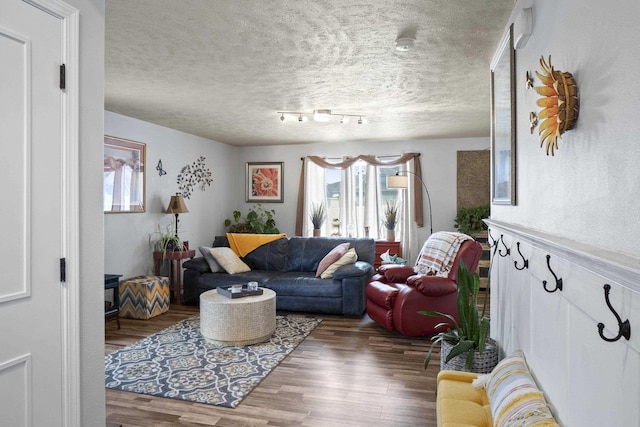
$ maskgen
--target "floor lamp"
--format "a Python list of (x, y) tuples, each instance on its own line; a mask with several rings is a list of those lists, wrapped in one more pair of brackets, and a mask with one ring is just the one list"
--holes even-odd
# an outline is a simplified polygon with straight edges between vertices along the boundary
[(431, 203), (429, 193), (426, 185), (424, 181), (415, 173), (408, 171), (400, 171), (393, 175), (389, 175), (386, 177), (387, 181), (387, 188), (404, 189), (408, 189), (408, 175), (400, 175), (404, 173), (414, 175), (422, 184), (426, 193), (428, 202), (429, 212), (430, 234), (433, 234), (432, 216), (431, 207)]

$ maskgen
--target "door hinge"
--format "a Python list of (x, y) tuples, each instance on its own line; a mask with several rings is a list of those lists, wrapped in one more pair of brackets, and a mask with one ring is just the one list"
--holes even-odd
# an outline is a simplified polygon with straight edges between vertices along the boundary
[(65, 64), (61, 64), (60, 67), (60, 89), (65, 89), (66, 87), (66, 68)]
[(66, 258), (60, 258), (60, 281), (62, 282), (66, 282)]

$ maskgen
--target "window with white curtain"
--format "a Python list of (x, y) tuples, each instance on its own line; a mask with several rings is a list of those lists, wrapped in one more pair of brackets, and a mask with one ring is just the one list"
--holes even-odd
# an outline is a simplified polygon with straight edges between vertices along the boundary
[[(386, 230), (383, 224), (384, 210), (388, 202), (398, 205), (398, 221), (395, 231), (400, 240), (408, 220), (408, 210), (404, 206), (405, 191), (386, 188), (386, 176), (395, 174), (399, 171), (408, 169), (406, 164), (394, 166), (376, 166), (359, 159), (346, 169), (324, 168), (308, 161), (306, 169), (305, 213), (304, 225), (305, 235), (312, 235), (313, 226), (310, 220), (311, 207), (324, 203), (326, 210), (326, 219), (321, 229), (321, 236), (362, 237), (370, 237), (374, 239), (385, 239)], [(331, 159), (324, 160), (330, 163), (338, 163), (344, 160), (339, 158)]]

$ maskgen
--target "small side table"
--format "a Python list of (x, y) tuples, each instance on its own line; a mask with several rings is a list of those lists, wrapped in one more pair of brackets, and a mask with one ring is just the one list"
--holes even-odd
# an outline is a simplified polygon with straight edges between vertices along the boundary
[(402, 252), (401, 241), (376, 240), (375, 245), (374, 271), (377, 271), (377, 268), (381, 266), (382, 261), (380, 255), (384, 253), (389, 250), (390, 255), (398, 255), (398, 257), (402, 257)]
[(181, 304), (182, 282), (181, 284), (182, 268), (181, 266), (182, 260), (189, 259), (195, 257), (195, 250), (184, 250), (182, 251), (167, 251), (164, 253), (161, 251), (157, 251), (153, 252), (153, 256), (155, 263), (155, 275), (159, 277), (162, 264), (164, 260), (168, 260), (170, 263), (170, 273), (169, 278), (170, 288), (171, 292), (175, 291), (175, 300), (177, 304)]
[(113, 297), (112, 301), (107, 301), (105, 298), (105, 322), (112, 320), (117, 320), (117, 328), (120, 329), (119, 316), (119, 309), (120, 305), (119, 300), (119, 279), (123, 275), (109, 274), (104, 274), (104, 287), (105, 291), (113, 288)]

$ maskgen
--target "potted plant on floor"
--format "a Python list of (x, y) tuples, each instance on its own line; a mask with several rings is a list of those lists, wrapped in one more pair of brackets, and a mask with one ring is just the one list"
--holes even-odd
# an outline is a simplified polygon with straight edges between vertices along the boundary
[(324, 203), (320, 203), (319, 205), (312, 203), (312, 209), (310, 219), (313, 225), (313, 236), (321, 236), (321, 228), (326, 218), (326, 212)]
[(388, 200), (385, 207), (384, 214), (383, 224), (387, 231), (387, 241), (395, 241), (395, 229), (397, 222), (397, 218), (398, 208), (397, 203), (393, 200)]
[(425, 310), (418, 314), (435, 317), (445, 317), (451, 321), (438, 324), (436, 328), (440, 329), (447, 328), (447, 330), (440, 332), (432, 337), (433, 342), (427, 354), (425, 361), (425, 369), (429, 364), (435, 344), (441, 343), (441, 369), (447, 369), (468, 371), (480, 373), (489, 373), (494, 368), (498, 361), (498, 346), (489, 336), (490, 319), (485, 314), (487, 306), (488, 290), (481, 312), (478, 308), (478, 296), (480, 288), (479, 274), (470, 272), (463, 262), (460, 262), (458, 273), (458, 290), (457, 303), (459, 318), (459, 324), (452, 315), (435, 311)]

